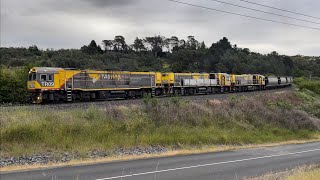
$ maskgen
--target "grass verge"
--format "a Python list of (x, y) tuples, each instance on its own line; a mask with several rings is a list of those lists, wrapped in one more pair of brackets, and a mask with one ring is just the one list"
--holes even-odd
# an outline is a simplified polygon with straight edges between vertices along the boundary
[(320, 121), (317, 117), (308, 114), (304, 109), (305, 101), (293, 93), (278, 93), (276, 94), (266, 94), (248, 98), (244, 97), (231, 96), (229, 100), (224, 101), (210, 100), (206, 103), (200, 104), (185, 101), (176, 97), (161, 102), (156, 99), (146, 99), (144, 106), (120, 106), (92, 107), (86, 110), (81, 109), (75, 110), (33, 110), (25, 108), (10, 110), (1, 110), (0, 123), (1, 156), (16, 156), (48, 151), (53, 152), (77, 152), (84, 157), (87, 152), (94, 149), (109, 150), (120, 147), (124, 148), (155, 145), (170, 147), (186, 147), (191, 146), (200, 147), (208, 145), (234, 145), (257, 144), (296, 140), (304, 140), (313, 139), (319, 135)]
[(299, 170), (292, 175), (287, 178), (289, 180), (318, 180), (320, 177), (320, 166), (318, 166), (318, 167), (311, 170)]
[[(201, 104), (191, 102), (175, 97), (161, 101), (154, 99), (144, 98), (144, 105), (134, 106), (115, 106), (97, 107), (93, 106), (85, 110), (81, 109), (65, 110), (42, 110), (25, 107), (10, 109), (0, 109), (0, 143), (0, 157), (22, 156), (45, 152), (61, 153), (66, 152), (80, 154), (80, 160), (72, 160), (66, 163), (41, 165), (1, 167), (0, 171), (9, 171), (34, 168), (44, 168), (50, 166), (59, 166), (94, 163), (141, 158), (171, 156), (175, 155), (221, 151), (263, 146), (269, 146), (282, 144), (320, 141), (320, 111), (320, 95), (314, 90), (313, 85), (308, 88), (300, 88), (302, 83), (298, 84), (299, 90), (292, 92), (281, 92), (261, 94), (253, 97), (245, 97), (233, 95), (226, 101), (210, 100)], [(107, 158), (95, 159), (88, 159), (88, 151), (99, 150), (110, 152), (117, 148), (157, 146), (166, 146), (170, 150), (162, 154), (148, 154), (117, 157), (111, 153)]]
[(291, 170), (275, 173), (269, 173), (262, 176), (251, 178), (247, 178), (245, 179), (252, 180), (277, 180), (281, 179), (286, 180), (318, 180), (320, 176), (320, 165), (304, 165), (306, 166), (301, 166), (297, 168)]

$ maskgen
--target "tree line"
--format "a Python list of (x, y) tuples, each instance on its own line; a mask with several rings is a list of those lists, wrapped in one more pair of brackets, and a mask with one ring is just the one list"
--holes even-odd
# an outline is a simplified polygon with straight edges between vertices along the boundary
[[(308, 77), (313, 76), (320, 76), (320, 57), (294, 56), (279, 55), (276, 51), (268, 54), (262, 54), (250, 51), (248, 48), (240, 48), (235, 44), (231, 44), (228, 39), (224, 37), (216, 42), (207, 47), (205, 42), (200, 42), (193, 36), (189, 36), (184, 39), (173, 36), (168, 38), (160, 35), (156, 35), (151, 37), (136, 38), (132, 44), (128, 44), (123, 36), (119, 35), (110, 40), (102, 40), (101, 43), (96, 43), (93, 39), (88, 45), (84, 45), (79, 49), (61, 49), (57, 50), (51, 49), (42, 50), (35, 45), (28, 47), (8, 48), (4, 47), (0, 47), (0, 102), (11, 102), (12, 98), (4, 100), (8, 96), (6, 93), (14, 91), (20, 88), (25, 89), (25, 80), (19, 80), (27, 74), (27, 69), (34, 66), (41, 66), (85, 69), (108, 70), (142, 71), (181, 72), (221, 72), (241, 74), (246, 73), (256, 73), (270, 75), (277, 75), (281, 76), (285, 75), (302, 76)], [(10, 87), (8, 84), (10, 80)], [(21, 75), (22, 72), (26, 73)]]

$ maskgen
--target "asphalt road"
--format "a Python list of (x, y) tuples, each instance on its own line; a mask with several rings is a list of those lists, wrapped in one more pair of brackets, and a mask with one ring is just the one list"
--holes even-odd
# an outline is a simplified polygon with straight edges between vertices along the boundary
[(246, 177), (251, 177), (261, 175), (271, 171), (276, 172), (294, 168), (301, 165), (307, 164), (320, 163), (320, 142), (314, 143), (295, 145), (289, 145), (265, 148), (246, 149), (234, 151), (179, 156), (147, 159), (126, 161), (88, 165), (65, 167), (51, 169), (1, 174), (1, 180), (26, 179), (34, 180), (41, 179), (60, 180), (60, 179), (99, 180), (117, 179), (118, 180), (167, 180), (171, 179), (192, 180), (232, 179), (242, 179)]

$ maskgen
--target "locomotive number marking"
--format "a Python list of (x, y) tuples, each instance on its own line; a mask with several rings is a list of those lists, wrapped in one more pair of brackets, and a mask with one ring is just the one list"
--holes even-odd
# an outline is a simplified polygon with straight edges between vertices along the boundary
[(54, 82), (41, 82), (41, 86), (44, 87), (53, 87), (54, 86)]

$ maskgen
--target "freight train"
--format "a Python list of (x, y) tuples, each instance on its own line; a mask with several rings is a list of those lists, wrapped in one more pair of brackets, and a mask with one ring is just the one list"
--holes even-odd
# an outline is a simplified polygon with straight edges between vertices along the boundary
[(217, 93), (250, 91), (284, 87), (292, 85), (292, 77), (278, 77), (272, 76), (268, 77), (258, 74), (244, 74), (240, 75), (223, 73), (178, 73), (168, 72), (164, 73), (160, 72), (140, 72), (118, 71), (107, 71), (85, 70), (66, 68), (40, 67), (30, 68), (27, 86), (31, 103), (65, 102), (82, 101), (89, 101), (118, 98), (140, 98), (145, 95), (149, 95), (155, 97), (160, 96), (183, 95), (210, 94)]

